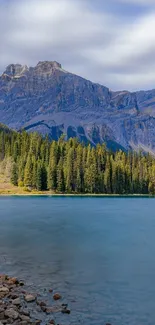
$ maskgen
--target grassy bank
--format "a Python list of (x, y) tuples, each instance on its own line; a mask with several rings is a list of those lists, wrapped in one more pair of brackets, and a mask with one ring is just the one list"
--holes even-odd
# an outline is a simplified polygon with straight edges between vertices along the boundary
[(79, 196), (87, 197), (91, 196), (91, 197), (95, 196), (102, 197), (139, 197), (153, 197), (155, 196), (140, 194), (130, 194), (126, 195), (118, 194), (88, 194), (90, 193), (85, 194), (81, 193), (82, 194), (63, 193), (59, 193), (48, 191), (38, 191), (34, 190), (30, 191), (27, 191), (22, 188), (16, 187), (9, 184), (7, 185), (9, 186), (2, 186), (2, 184), (0, 184), (0, 196), (40, 196), (51, 196), (49, 195), (56, 196), (73, 196), (81, 197)]
[(38, 195), (42, 196), (45, 195), (50, 196), (48, 195), (59, 196), (85, 196), (83, 197), (91, 196), (110, 197), (121, 197), (123, 196), (128, 197), (126, 196), (133, 197), (151, 197), (151, 195), (141, 194), (124, 194), (126, 195), (118, 194), (92, 194), (88, 193), (86, 194), (80, 193), (82, 194), (70, 193), (60, 193), (49, 191), (43, 191), (31, 190), (31, 191), (23, 187), (20, 187), (12, 185), (8, 180), (1, 175), (0, 176), (0, 196), (7, 196), (11, 195), (24, 196), (33, 196)]

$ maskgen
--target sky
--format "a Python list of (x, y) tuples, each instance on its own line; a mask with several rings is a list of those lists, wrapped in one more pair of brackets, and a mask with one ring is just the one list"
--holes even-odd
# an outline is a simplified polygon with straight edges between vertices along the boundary
[(66, 70), (79, 75), (94, 82), (100, 83), (114, 90), (122, 90), (126, 89), (132, 91), (143, 89), (150, 89), (155, 88), (155, 0), (0, 0), (0, 74), (4, 71), (6, 66), (12, 63), (26, 64), (29, 66), (35, 66), (38, 62), (47, 60), (51, 61), (55, 60), (62, 64), (62, 67)]

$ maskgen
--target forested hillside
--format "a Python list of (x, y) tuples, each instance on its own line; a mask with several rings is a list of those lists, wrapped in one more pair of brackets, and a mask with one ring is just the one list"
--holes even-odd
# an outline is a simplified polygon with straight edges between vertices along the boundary
[(67, 141), (62, 137), (57, 141), (50, 142), (48, 138), (42, 138), (42, 136), (36, 133), (29, 134), (26, 132), (19, 133), (12, 131), (1, 125), (0, 128), (0, 172), (10, 178), (12, 184), (30, 189), (36, 189), (40, 191), (44, 190), (48, 190), (60, 193), (94, 193), (117, 194), (155, 194), (155, 159), (150, 154), (145, 155), (132, 152), (127, 153), (120, 151), (114, 153), (106, 149), (105, 145), (97, 145), (96, 147), (86, 146), (80, 143), (74, 138)]

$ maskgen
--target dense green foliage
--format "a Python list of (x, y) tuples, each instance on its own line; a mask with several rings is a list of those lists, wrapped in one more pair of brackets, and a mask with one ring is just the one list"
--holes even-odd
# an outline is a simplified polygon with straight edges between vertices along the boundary
[(120, 151), (113, 153), (107, 150), (105, 145), (99, 145), (95, 148), (89, 145), (85, 146), (76, 139), (72, 139), (65, 141), (62, 136), (58, 142), (50, 142), (48, 138), (42, 138), (39, 134), (35, 133), (29, 134), (25, 132), (20, 133), (14, 132), (4, 128), (0, 128), (0, 160), (4, 170), (8, 165), (8, 160), (11, 165), (10, 180), (15, 185), (24, 186), (31, 189), (36, 189), (40, 191), (45, 190), (50, 190), (58, 192), (75, 193), (95, 193), (118, 194), (130, 194), (135, 193), (140, 194), (155, 194), (155, 159), (150, 155), (144, 155), (141, 153), (127, 153)]

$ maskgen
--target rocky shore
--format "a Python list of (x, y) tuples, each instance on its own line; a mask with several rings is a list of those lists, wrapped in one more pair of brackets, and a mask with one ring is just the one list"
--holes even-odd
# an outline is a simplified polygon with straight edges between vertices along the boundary
[[(44, 301), (42, 301), (40, 294), (36, 293), (28, 292), (25, 288), (24, 282), (19, 280), (16, 278), (10, 277), (6, 275), (0, 275), (0, 325), (7, 325), (11, 324), (16, 325), (29, 325), (27, 324), (35, 325), (44, 324), (51, 325), (49, 324), (58, 325), (55, 320), (55, 314), (60, 313), (70, 315), (70, 309), (68, 309), (68, 304), (62, 303), (62, 297), (60, 293), (55, 292), (51, 289), (49, 289), (49, 293), (51, 294), (51, 298), (53, 302), (50, 306)], [(35, 315), (39, 315), (39, 318), (35, 317)]]

